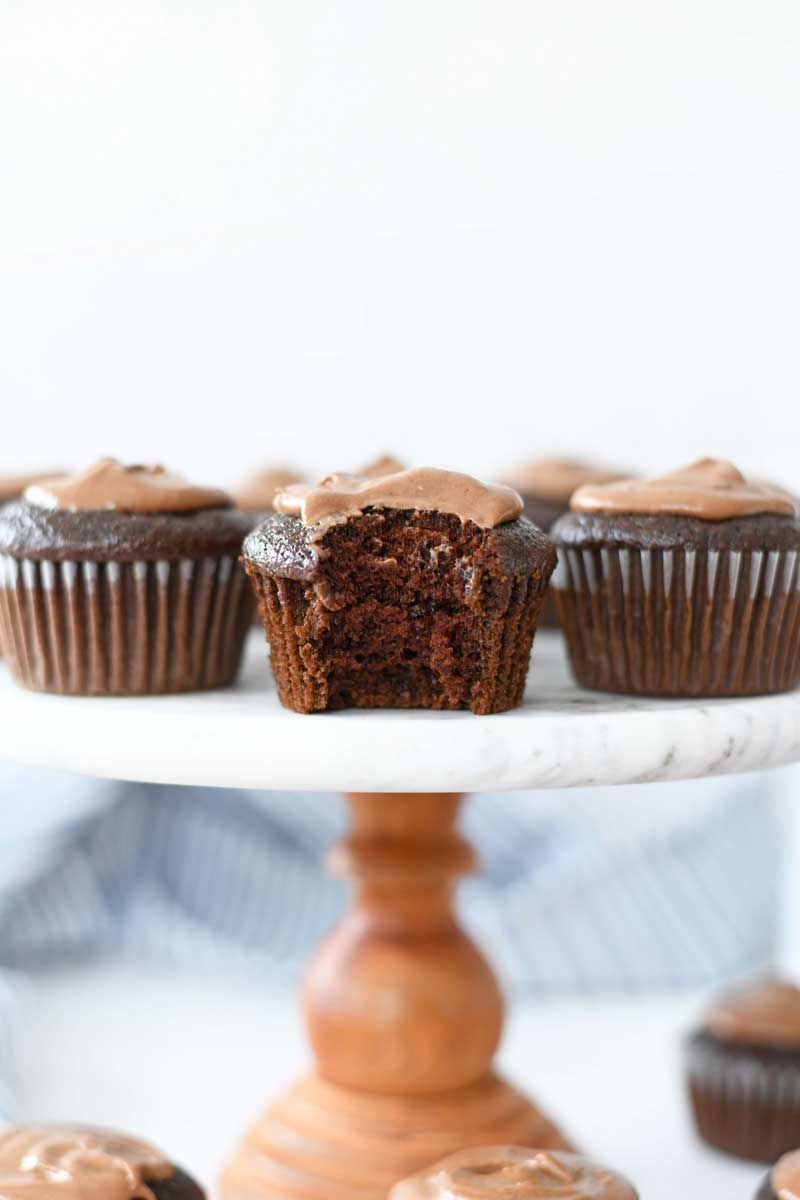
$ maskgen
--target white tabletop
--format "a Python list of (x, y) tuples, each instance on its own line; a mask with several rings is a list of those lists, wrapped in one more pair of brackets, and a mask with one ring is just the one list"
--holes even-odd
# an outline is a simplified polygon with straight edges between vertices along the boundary
[(149, 782), (296, 790), (408, 791), (489, 790), (603, 785), (688, 778), (778, 765), (800, 760), (800, 693), (749, 699), (698, 701), (640, 699), (594, 693), (576, 687), (569, 676), (559, 635), (544, 633), (537, 638), (524, 704), (512, 712), (481, 718), (468, 713), (363, 710), (305, 716), (282, 709), (272, 683), (263, 636), (253, 631), (240, 684), (228, 690), (163, 697), (106, 699), (41, 695), (16, 688), (5, 669), (0, 669), (0, 755), (28, 764), (107, 777)]
[[(23, 1007), (19, 1044), (22, 1119), (89, 1120), (149, 1136), (209, 1185), (244, 1126), (279, 1088), (307, 1066), (308, 1058), (292, 996), (259, 983), (184, 975), (114, 964), (40, 975)], [(548, 1105), (579, 1145), (626, 1173), (638, 1184), (643, 1200), (707, 1200), (711, 1197), (750, 1199), (764, 1170), (728, 1159), (702, 1147), (691, 1130), (682, 1089), (680, 1039), (703, 1005), (704, 997), (693, 995), (679, 998), (644, 998), (516, 1004), (501, 1057), (501, 1068)]]

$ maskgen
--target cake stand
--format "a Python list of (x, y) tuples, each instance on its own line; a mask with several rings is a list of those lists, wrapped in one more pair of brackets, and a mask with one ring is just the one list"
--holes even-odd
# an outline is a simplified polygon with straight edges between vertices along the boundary
[(534, 1103), (491, 1070), (503, 1023), (503, 1000), (490, 966), (455, 921), (451, 902), (454, 879), (475, 866), (473, 852), (455, 828), (466, 791), (601, 785), (679, 779), (765, 768), (800, 760), (800, 694), (707, 702), (632, 699), (584, 692), (570, 681), (558, 636), (538, 634), (524, 705), (512, 713), (480, 718), (464, 713), (354, 711), (305, 717), (284, 711), (277, 702), (261, 638), (253, 634), (241, 683), (231, 691), (142, 699), (59, 698), (21, 691), (0, 674), (0, 755), (38, 766), (148, 782), (294, 790), (340, 789), (346, 793), (352, 817), (349, 835), (330, 853), (330, 867), (354, 881), (354, 906), (320, 949), (307, 974), (303, 1004), (316, 1069), (267, 1107), (233, 1155), (221, 1181), (224, 1200), (383, 1200), (390, 1183), (465, 1144), (512, 1142), (549, 1147), (566, 1145), (566, 1137)]

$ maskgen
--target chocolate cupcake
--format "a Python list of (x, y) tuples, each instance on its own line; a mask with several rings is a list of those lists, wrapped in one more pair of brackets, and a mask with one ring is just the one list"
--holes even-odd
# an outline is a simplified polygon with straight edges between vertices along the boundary
[(714, 1147), (734, 1156), (767, 1163), (800, 1145), (800, 989), (785, 981), (767, 979), (738, 989), (722, 997), (711, 1010), (703, 1026), (690, 1037), (687, 1049), (689, 1092), (696, 1125), (702, 1138)]
[(572, 495), (581, 486), (587, 484), (606, 484), (631, 473), (575, 459), (563, 458), (539, 458), (524, 464), (508, 475), (506, 481), (519, 492), (523, 501), (525, 516), (547, 532), (559, 517), (569, 510), (569, 503)]
[(576, 680), (587, 687), (614, 692), (675, 696), (740, 696), (789, 690), (800, 682), (800, 523), (797, 499), (776, 485), (748, 480), (729, 462), (707, 459), (660, 478), (583, 486), (572, 497), (570, 513), (558, 520), (551, 532), (560, 557), (552, 588)]
[(795, 1150), (781, 1157), (764, 1180), (756, 1195), (755, 1200), (800, 1200), (800, 1150)]
[(79, 474), (53, 478), (27, 488), (23, 499), (0, 508), (0, 642), (15, 679), (31, 689), (69, 694), (122, 695), (163, 693), (224, 686), (235, 677), (252, 610), (252, 600), (236, 558), (251, 522), (234, 510), (224, 492), (195, 486), (159, 467), (125, 466), (106, 458)]
[(348, 476), (330, 476), (317, 486), (295, 485), (276, 496), (276, 512), (245, 540), (243, 560), (254, 587), (272, 651), (271, 660), (282, 704), (301, 713), (356, 707), (467, 709), (483, 714), (508, 710), (521, 702), (531, 646), (545, 590), (556, 559), (548, 538), (522, 515), (520, 497), (508, 487), (481, 484), (469, 475), (423, 468), (369, 480)]
[(638, 1200), (638, 1192), (625, 1177), (581, 1155), (562, 1151), (546, 1151), (513, 1146), (501, 1146), (463, 1150), (450, 1156), (421, 1172), (395, 1185), (389, 1195), (389, 1200), (547, 1200), (551, 1197), (566, 1200)]
[(205, 1193), (191, 1177), (172, 1163), (158, 1150), (147, 1143), (110, 1130), (74, 1125), (32, 1124), (7, 1127), (0, 1132), (0, 1194), (6, 1200), (29, 1200), (34, 1196), (39, 1200), (97, 1200), (205, 1200)]
[(262, 469), (249, 478), (233, 495), (235, 503), (241, 511), (253, 514), (262, 518), (271, 512), (276, 493), (287, 486), (301, 481), (303, 476), (292, 468), (276, 466)]
[[(621, 477), (625, 472), (569, 458), (539, 458), (522, 465), (507, 477), (506, 482), (517, 490), (522, 497), (524, 515), (547, 533), (557, 519), (569, 510), (570, 498), (577, 488), (588, 483), (605, 483)], [(542, 627), (559, 627), (559, 621), (551, 593), (547, 593), (540, 622)]]

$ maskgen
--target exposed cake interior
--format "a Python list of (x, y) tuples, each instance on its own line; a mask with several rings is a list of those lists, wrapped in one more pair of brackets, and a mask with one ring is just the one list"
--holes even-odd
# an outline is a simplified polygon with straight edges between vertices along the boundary
[[(448, 513), (369, 508), (365, 513), (329, 528), (317, 546), (318, 559), (309, 582), (270, 579), (256, 574), (256, 586), (271, 611), (268, 618), (277, 629), (289, 600), (301, 664), (288, 662), (291, 652), (271, 637), (278, 682), (291, 680), (291, 705), (304, 711), (355, 706), (390, 707), (471, 708), (478, 713), (495, 711), (518, 704), (539, 605), (528, 599), (543, 592), (552, 565), (542, 547), (543, 536), (525, 521), (486, 530)], [(540, 559), (532, 572), (532, 558)]]

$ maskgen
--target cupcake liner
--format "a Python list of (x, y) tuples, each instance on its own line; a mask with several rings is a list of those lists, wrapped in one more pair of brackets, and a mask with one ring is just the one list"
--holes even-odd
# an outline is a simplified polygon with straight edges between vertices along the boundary
[(134, 563), (82, 561), (55, 562), (0, 556), (0, 647), (16, 680), (30, 689), (67, 694), (116, 695), (154, 694), (217, 687), (230, 683), (236, 674), (250, 618), (252, 601), (236, 557), (229, 556)]
[(734, 1156), (757, 1162), (771, 1162), (800, 1144), (800, 1051), (794, 1061), (767, 1061), (768, 1057), (744, 1046), (717, 1046), (710, 1037), (702, 1036), (690, 1043), (688, 1070), (689, 1093), (694, 1117), (700, 1136), (712, 1146)]
[(733, 550), (639, 549), (560, 546), (552, 587), (575, 676), (584, 686), (607, 691), (667, 695), (730, 696), (776, 692), (794, 688), (800, 680), (800, 555), (797, 550)]
[[(246, 563), (271, 649), (271, 663), (280, 699), (284, 706), (305, 714), (329, 708), (328, 676), (324, 655), (317, 639), (306, 631), (305, 624), (310, 602), (307, 596), (307, 584), (272, 576)], [(505, 711), (518, 705), (522, 699), (532, 644), (547, 584), (532, 577), (518, 577), (513, 580), (509, 602), (504, 614), (488, 621), (485, 629), (480, 678), (471, 702), (448, 707), (470, 707), (473, 712), (483, 714)], [(356, 688), (352, 705), (381, 703), (374, 696), (360, 697)], [(406, 707), (411, 706), (398, 696), (391, 706)], [(335, 613), (324, 619), (335, 620)]]

